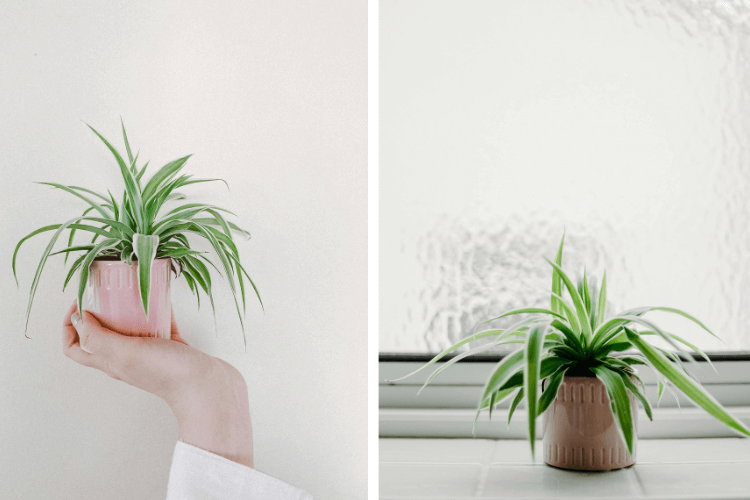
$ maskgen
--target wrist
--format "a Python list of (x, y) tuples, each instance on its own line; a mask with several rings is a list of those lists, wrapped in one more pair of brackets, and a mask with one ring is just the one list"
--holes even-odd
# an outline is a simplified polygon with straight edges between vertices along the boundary
[(184, 384), (184, 391), (168, 403), (178, 421), (178, 438), (184, 442), (249, 467), (253, 467), (253, 453), (252, 432), (246, 384), (241, 374), (234, 367), (223, 361), (216, 358), (215, 367), (199, 380)]

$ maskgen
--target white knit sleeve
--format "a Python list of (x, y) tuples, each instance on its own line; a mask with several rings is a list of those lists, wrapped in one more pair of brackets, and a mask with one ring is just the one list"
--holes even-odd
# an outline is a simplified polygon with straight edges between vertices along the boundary
[(174, 452), (170, 473), (166, 500), (313, 500), (311, 495), (282, 481), (251, 468), (183, 442), (177, 441)]

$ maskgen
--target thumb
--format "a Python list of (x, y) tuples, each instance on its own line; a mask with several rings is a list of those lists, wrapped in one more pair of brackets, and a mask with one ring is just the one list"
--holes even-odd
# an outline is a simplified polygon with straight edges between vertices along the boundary
[(95, 315), (84, 309), (82, 319), (76, 311), (71, 317), (71, 322), (78, 334), (81, 349), (86, 352), (104, 358), (110, 358), (125, 351), (127, 347), (125, 340), (122, 335), (118, 333), (103, 327)]

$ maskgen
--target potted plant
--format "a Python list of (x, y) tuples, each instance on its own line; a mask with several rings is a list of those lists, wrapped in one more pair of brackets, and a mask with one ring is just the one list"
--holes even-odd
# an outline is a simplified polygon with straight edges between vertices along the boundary
[[(233, 214), (227, 210), (208, 204), (182, 202), (186, 197), (177, 190), (194, 184), (217, 181), (222, 179), (193, 179), (191, 175), (179, 174), (192, 154), (167, 163), (146, 180), (145, 175), (149, 163), (138, 166), (138, 154), (133, 156), (124, 125), (121, 121), (127, 160), (98, 132), (89, 126), (114, 156), (125, 184), (123, 195), (116, 199), (108, 189), (106, 195), (90, 189), (47, 182), (40, 183), (65, 191), (84, 201), (88, 205), (83, 214), (60, 224), (47, 225), (32, 232), (20, 240), (13, 254), (12, 266), (17, 285), (16, 258), (20, 247), (28, 239), (43, 232), (54, 231), (39, 263), (31, 285), (26, 315), (26, 330), (40, 276), (49, 256), (64, 253), (66, 263), (70, 254), (80, 254), (72, 263), (63, 286), (64, 291), (75, 273), (79, 271), (77, 299), (78, 310), (88, 309), (96, 313), (104, 326), (128, 335), (170, 338), (171, 310), (170, 287), (171, 273), (183, 276), (200, 303), (200, 288), (208, 297), (215, 315), (211, 277), (207, 264), (221, 274), (218, 267), (200, 251), (192, 248), (187, 236), (199, 236), (210, 243), (229, 282), (245, 340), (244, 324), (237, 297), (235, 279), (239, 282), (243, 313), (245, 309), (245, 277), (251, 285), (260, 302), (260, 294), (242, 264), (232, 233), (240, 233), (249, 237), (249, 233), (226, 219), (220, 212)], [(67, 247), (54, 252), (53, 248), (64, 230), (69, 230)], [(83, 233), (92, 236), (88, 243), (74, 243), (75, 235)]]
[(678, 336), (664, 331), (644, 315), (651, 311), (665, 311), (683, 316), (715, 336), (704, 324), (685, 312), (669, 307), (639, 307), (608, 316), (606, 309), (607, 286), (605, 272), (599, 291), (585, 276), (576, 286), (562, 269), (563, 234), (555, 262), (547, 261), (553, 268), (550, 308), (527, 308), (512, 310), (477, 325), (485, 325), (495, 320), (513, 315), (526, 314), (530, 316), (504, 329), (492, 329), (474, 334), (449, 347), (416, 371), (397, 380), (412, 376), (468, 343), (481, 338), (494, 338), (491, 342), (454, 356), (429, 376), (423, 387), (443, 371), (464, 357), (501, 345), (519, 344), (518, 348), (505, 355), (493, 370), (484, 387), (477, 411), (477, 419), (482, 409), (491, 411), (505, 399), (511, 400), (508, 422), (521, 401), (525, 401), (528, 417), (528, 436), (533, 457), (538, 416), (544, 415), (544, 459), (547, 464), (567, 469), (588, 470), (611, 470), (629, 466), (635, 463), (637, 410), (636, 399), (642, 404), (648, 417), (652, 420), (652, 410), (635, 365), (651, 366), (658, 379), (658, 396), (660, 401), (664, 389), (670, 383), (724, 424), (750, 438), (750, 429), (725, 410), (699, 383), (686, 368), (678, 354), (652, 345), (644, 339), (657, 335), (695, 364), (692, 353), (684, 351), (680, 344), (696, 352), (710, 364), (709, 358), (699, 349)]

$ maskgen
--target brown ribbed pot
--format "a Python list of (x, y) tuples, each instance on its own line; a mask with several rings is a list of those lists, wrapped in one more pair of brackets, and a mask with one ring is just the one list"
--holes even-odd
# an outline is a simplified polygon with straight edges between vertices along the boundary
[[(605, 471), (623, 468), (634, 464), (638, 436), (634, 436), (634, 450), (631, 456), (624, 441), (619, 435), (605, 386), (602, 381), (595, 377), (565, 376), (554, 401), (543, 415), (543, 433), (544, 461), (549, 465), (566, 469), (590, 471)], [(636, 431), (638, 414), (635, 397), (628, 390)]]

